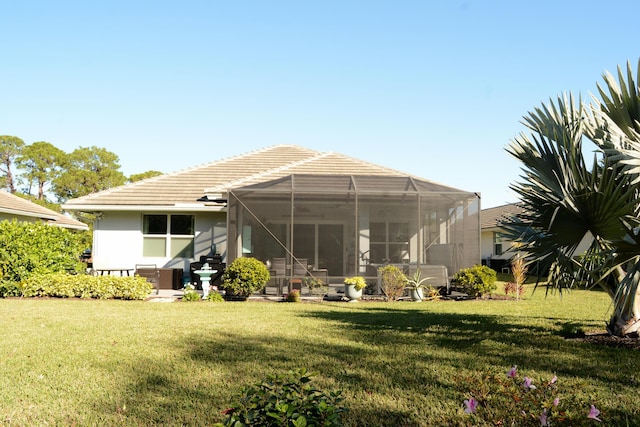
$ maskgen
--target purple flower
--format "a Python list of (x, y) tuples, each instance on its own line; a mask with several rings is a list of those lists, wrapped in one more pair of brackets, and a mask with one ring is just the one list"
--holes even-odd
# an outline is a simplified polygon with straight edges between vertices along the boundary
[(547, 418), (547, 411), (548, 410), (544, 409), (539, 418), (542, 427), (543, 426), (550, 426), (550, 424)]
[(536, 387), (532, 384), (532, 380), (528, 377), (525, 377), (523, 386), (528, 389), (536, 389)]
[(592, 419), (601, 422), (602, 420), (598, 418), (598, 416), (600, 413), (600, 411), (593, 405), (592, 404), (587, 418)]
[(464, 400), (465, 410), (464, 408), (464, 413), (469, 414), (475, 412), (478, 403), (473, 397), (467, 400)]
[(554, 384), (557, 382), (557, 376), (554, 375), (550, 381), (549, 380), (549, 385)]
[(553, 405), (557, 407), (559, 404), (560, 399), (556, 397), (553, 401)]
[(515, 378), (516, 377), (517, 365), (514, 365), (509, 371), (507, 375), (511, 378)]

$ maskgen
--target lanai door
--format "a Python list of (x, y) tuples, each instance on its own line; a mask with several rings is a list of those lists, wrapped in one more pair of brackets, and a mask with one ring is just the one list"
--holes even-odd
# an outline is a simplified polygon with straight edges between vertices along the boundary
[(322, 269), (327, 269), (330, 276), (342, 276), (344, 273), (344, 228), (343, 224), (296, 224), (294, 227), (294, 253), (297, 258), (307, 258), (309, 264), (314, 265)]

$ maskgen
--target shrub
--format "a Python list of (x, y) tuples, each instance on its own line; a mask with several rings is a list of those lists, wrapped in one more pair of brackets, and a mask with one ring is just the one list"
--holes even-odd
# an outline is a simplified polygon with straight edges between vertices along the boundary
[(378, 270), (381, 277), (381, 284), (382, 290), (388, 301), (394, 301), (403, 296), (407, 278), (397, 266), (392, 265), (388, 265), (379, 268)]
[(464, 292), (471, 296), (478, 297), (484, 296), (491, 293), (497, 289), (497, 285), (495, 283), (497, 279), (497, 272), (487, 266), (481, 266), (477, 265), (473, 267), (460, 270), (454, 277), (456, 284), (461, 287)]
[(193, 285), (189, 284), (187, 284), (184, 289), (183, 295), (182, 297), (182, 301), (199, 301), (201, 298), (200, 294), (196, 291)]
[(523, 284), (519, 285), (518, 285), (514, 282), (506, 282), (504, 285), (504, 291), (507, 296), (511, 293), (512, 293), (517, 297), (522, 297), (525, 291), (525, 287)]
[(235, 427), (248, 426), (316, 426), (337, 427), (343, 425), (341, 419), (343, 413), (347, 410), (342, 404), (341, 391), (327, 393), (311, 386), (310, 382), (313, 375), (304, 368), (284, 375), (277, 375), (269, 376), (266, 381), (243, 388), (239, 401), (223, 412), (227, 417), (223, 423), (216, 424), (216, 426), (231, 426)]
[(16, 282), (8, 281), (0, 281), (0, 298), (19, 296), (21, 295), (20, 288)]
[(147, 298), (153, 287), (146, 279), (138, 276), (132, 277), (104, 276), (74, 275), (63, 273), (48, 273), (44, 274), (34, 274), (19, 284), (22, 297), (58, 297), (67, 298), (76, 297), (83, 298), (139, 300)]
[(292, 289), (286, 296), (286, 301), (289, 302), (300, 302), (301, 298), (300, 297), (300, 291), (296, 289)]
[(518, 375), (517, 367), (513, 366), (507, 373), (475, 375), (471, 377), (462, 379), (469, 388), (469, 398), (464, 400), (465, 412), (470, 418), (469, 425), (540, 426), (570, 426), (585, 425), (592, 420), (603, 421), (598, 416), (600, 412), (591, 402), (582, 402), (578, 400), (569, 393), (560, 393), (559, 388), (560, 380), (556, 377), (535, 379), (531, 377)]
[(38, 274), (71, 270), (78, 272), (84, 271), (84, 265), (79, 261), (79, 256), (87, 246), (87, 241), (90, 236), (89, 232), (81, 232), (48, 225), (41, 223), (30, 223), (14, 221), (0, 221), (0, 280), (7, 280), (18, 282), (27, 278), (32, 274)]
[(248, 297), (253, 293), (264, 289), (270, 277), (267, 267), (260, 261), (251, 257), (242, 257), (234, 260), (226, 269), (222, 277), (222, 286), (228, 293), (234, 296)]
[(207, 297), (207, 301), (212, 302), (225, 302), (224, 297), (223, 299), (222, 295), (215, 291), (213, 291), (209, 293)]
[(321, 278), (311, 277), (306, 277), (302, 279), (303, 285), (308, 287), (310, 294), (323, 296), (327, 294), (329, 289), (328, 285), (324, 283), (324, 282)]

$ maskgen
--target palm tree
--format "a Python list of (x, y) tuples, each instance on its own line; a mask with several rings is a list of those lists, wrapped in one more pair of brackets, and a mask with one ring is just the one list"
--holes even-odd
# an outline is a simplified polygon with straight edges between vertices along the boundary
[[(640, 331), (640, 94), (638, 85), (640, 73), (634, 81), (631, 67), (628, 63), (626, 76), (618, 66), (619, 85), (611, 74), (604, 73), (605, 87), (598, 85), (601, 101), (594, 96), (592, 103), (587, 104), (566, 94), (527, 114), (522, 123), (529, 129), (513, 139), (506, 151), (522, 162), (522, 181), (510, 185), (518, 194), (525, 208), (524, 212), (511, 218), (505, 225), (509, 237), (517, 241), (528, 256), (528, 263), (547, 275), (548, 283), (561, 291), (579, 285), (600, 286), (611, 296), (614, 308), (607, 329), (612, 335), (625, 335)], [(586, 159), (591, 151), (593, 159)]]

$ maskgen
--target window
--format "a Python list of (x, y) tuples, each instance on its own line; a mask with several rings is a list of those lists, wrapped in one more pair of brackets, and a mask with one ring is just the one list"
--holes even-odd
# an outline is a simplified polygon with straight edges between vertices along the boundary
[(383, 263), (387, 262), (396, 263), (409, 263), (408, 223), (388, 222), (372, 222), (370, 225), (370, 246), (371, 256), (370, 258), (372, 263)]
[(495, 232), (493, 233), (494, 247), (494, 254), (495, 256), (499, 256), (503, 254), (503, 239), (500, 233)]
[(180, 215), (176, 214), (168, 215), (162, 215), (154, 214), (152, 215), (143, 215), (143, 256), (148, 257), (194, 258), (194, 239), (195, 235), (194, 226), (194, 215)]

